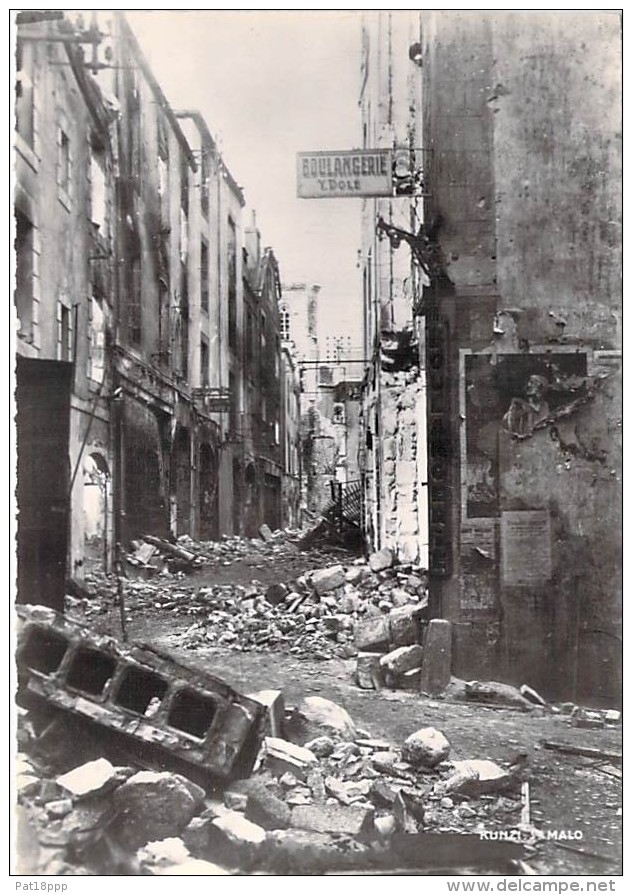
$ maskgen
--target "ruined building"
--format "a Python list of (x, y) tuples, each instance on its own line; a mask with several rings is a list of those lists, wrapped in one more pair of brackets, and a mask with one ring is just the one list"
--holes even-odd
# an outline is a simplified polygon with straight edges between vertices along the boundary
[(364, 355), (368, 364), (363, 389), (360, 450), (364, 497), (364, 524), (368, 549), (392, 548), (401, 561), (428, 564), (428, 521), (426, 447), (426, 390), (423, 345), (423, 327), (416, 313), (421, 293), (422, 276), (405, 246), (398, 252), (375, 228), (379, 218), (406, 230), (419, 225), (422, 213), (421, 192), (417, 185), (407, 186), (420, 164), (422, 140), (418, 104), (421, 88), (421, 70), (409, 59), (408, 48), (419, 38), (419, 14), (378, 12), (365, 14), (362, 35), (361, 103), (362, 147), (392, 149), (402, 176), (399, 194), (386, 198), (365, 198), (362, 204), (362, 244), (360, 258), (363, 291)]
[[(281, 493), (286, 470), (284, 401), (280, 338), (276, 306), (280, 294), (277, 263), (270, 249), (259, 258), (242, 253), (243, 193), (221, 156), (203, 118), (197, 112), (173, 112), (123, 14), (98, 14), (88, 28), (78, 16), (24, 13), (17, 20), (16, 168), (16, 250), (18, 498), (19, 597), (62, 607), (65, 577), (81, 577), (92, 568), (112, 569), (117, 544), (125, 551), (132, 540), (144, 534), (209, 538), (246, 531), (265, 520), (272, 527), (288, 524)], [(260, 464), (261, 505), (251, 519), (243, 499), (249, 485), (248, 457)], [(247, 338), (243, 282), (257, 305), (257, 331)], [(252, 348), (256, 337), (261, 367), (252, 381)], [(262, 411), (255, 422), (247, 414), (255, 407)]]
[[(454, 672), (461, 677), (499, 678), (532, 685), (554, 698), (618, 700), (621, 674), (621, 602), (620, 187), (620, 21), (613, 13), (477, 13), (445, 11), (418, 15), (409, 44), (398, 38), (393, 15), (379, 14), (364, 31), (364, 126), (379, 118), (409, 131), (409, 146), (420, 146), (413, 173), (421, 196), (401, 212), (377, 224), (372, 208), (365, 221), (365, 294), (402, 292), (427, 374), (428, 516), (431, 612), (452, 621)], [(375, 439), (385, 445), (406, 405), (377, 413), (369, 407), (367, 455), (375, 458)], [(389, 302), (366, 304), (366, 329), (373, 334), (394, 330), (398, 337), (408, 321), (388, 318)], [(389, 239), (385, 251), (406, 269), (369, 263), (376, 228)], [(390, 47), (393, 65), (386, 79), (370, 69), (376, 43)], [(387, 476), (388, 454), (381, 464), (367, 460), (368, 477)], [(411, 396), (405, 399), (420, 427), (422, 411)], [(380, 136), (374, 129), (364, 144)], [(405, 283), (412, 258), (412, 279)]]

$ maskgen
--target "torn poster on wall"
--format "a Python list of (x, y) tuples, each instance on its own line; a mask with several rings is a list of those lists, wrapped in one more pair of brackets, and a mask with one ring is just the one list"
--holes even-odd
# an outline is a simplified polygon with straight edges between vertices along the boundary
[(497, 538), (496, 533), (497, 522), (493, 519), (482, 519), (462, 525), (460, 545), (461, 550), (460, 605), (463, 610), (490, 610), (496, 607), (497, 554), (496, 543)]
[(465, 399), (465, 505), (467, 518), (495, 517), (499, 516), (498, 469), (499, 436), (519, 440), (530, 437), (538, 430), (554, 424), (557, 420), (568, 415), (591, 398), (594, 391), (594, 383), (587, 375), (587, 356), (585, 352), (545, 353), (533, 354), (467, 354), (464, 359)]

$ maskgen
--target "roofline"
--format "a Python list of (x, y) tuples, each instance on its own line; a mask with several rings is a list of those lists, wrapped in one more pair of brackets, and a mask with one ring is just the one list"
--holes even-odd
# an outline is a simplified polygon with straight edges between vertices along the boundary
[(125, 37), (131, 44), (140, 66), (146, 79), (157, 98), (160, 106), (170, 121), (177, 139), (185, 153), (190, 167), (193, 171), (197, 171), (197, 165), (191, 149), (174, 112), (147, 61), (140, 47), (138, 40), (124, 14), (121, 10), (114, 10), (114, 15), (121, 26)]
[(243, 188), (236, 181), (222, 156), (203, 116), (198, 110), (179, 110), (174, 112), (176, 118), (190, 118), (196, 124), (202, 135), (203, 139), (210, 143), (213, 152), (215, 153), (221, 168), (232, 190), (238, 198), (242, 207), (246, 205)]

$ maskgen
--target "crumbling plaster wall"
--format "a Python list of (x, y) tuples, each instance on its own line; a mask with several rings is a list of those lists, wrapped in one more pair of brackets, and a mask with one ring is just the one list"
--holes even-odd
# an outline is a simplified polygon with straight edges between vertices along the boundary
[[(450, 326), (453, 418), (452, 471), (453, 572), (437, 583), (442, 614), (455, 622), (455, 673), (467, 676), (500, 676), (518, 683), (529, 682), (553, 697), (617, 699), (620, 680), (621, 453), (620, 332), (620, 224), (619, 17), (608, 13), (537, 13), (491, 15), (443, 13), (425, 29), (426, 133), (434, 148), (427, 215), (442, 214), (439, 239), (454, 288), (439, 304)], [(460, 353), (464, 349), (508, 360), (509, 368), (564, 352), (586, 361), (586, 379), (579, 392), (586, 397), (559, 419), (545, 414), (535, 430), (518, 437), (504, 430), (503, 382), (491, 375), (490, 386), (498, 401), (496, 425), (489, 427), (485, 439), (496, 459), (489, 479), (497, 494), (494, 511), (467, 513), (462, 492), (469, 486), (465, 458), (472, 420), (461, 398), (468, 386)], [(536, 582), (518, 584), (503, 572), (503, 561), (520, 546), (502, 539), (503, 513), (542, 511), (550, 521), (550, 545), (545, 537), (530, 558)], [(480, 573), (465, 562), (478, 545)], [(515, 376), (515, 397), (524, 401), (526, 392)], [(554, 374), (549, 372), (548, 389), (555, 400)]]
[(425, 436), (425, 390), (417, 368), (406, 371), (387, 373), (382, 371), (381, 390), (382, 509), (381, 521), (382, 531), (381, 545), (393, 548), (401, 562), (416, 562), (424, 560), (423, 544), (427, 523), (424, 512), (424, 503), (421, 499), (422, 482), (425, 475), (425, 452), (419, 438)]

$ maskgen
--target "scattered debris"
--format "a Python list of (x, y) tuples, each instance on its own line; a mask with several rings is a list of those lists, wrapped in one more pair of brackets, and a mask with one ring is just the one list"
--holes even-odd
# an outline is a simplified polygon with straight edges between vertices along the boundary
[(534, 709), (533, 703), (524, 697), (519, 689), (508, 684), (494, 681), (483, 682), (471, 681), (465, 684), (466, 699), (483, 703), (489, 703), (502, 704), (521, 708), (526, 711), (530, 711)]
[(569, 743), (565, 743), (543, 740), (541, 745), (546, 749), (553, 750), (567, 754), (591, 758), (602, 759), (609, 762), (622, 762), (623, 757), (621, 752), (612, 751), (589, 747), (580, 746)]

